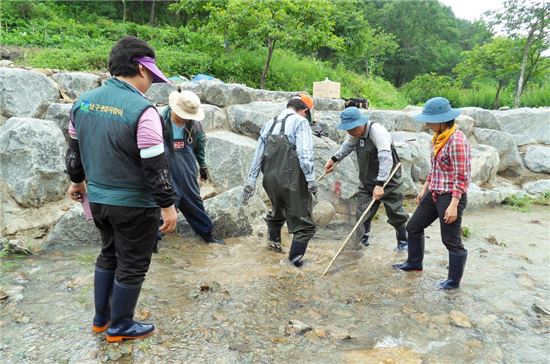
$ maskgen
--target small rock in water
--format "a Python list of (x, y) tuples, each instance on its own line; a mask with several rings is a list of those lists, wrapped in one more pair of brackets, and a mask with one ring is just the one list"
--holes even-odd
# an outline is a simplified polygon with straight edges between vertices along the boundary
[(205, 283), (201, 284), (200, 289), (201, 292), (210, 292), (214, 293), (220, 291), (221, 285), (217, 282), (214, 281), (210, 283)]
[(539, 314), (548, 315), (550, 315), (550, 309), (544, 301), (538, 298), (535, 298), (535, 302), (532, 305), (533, 310)]
[(142, 320), (146, 320), (150, 317), (151, 313), (147, 309), (143, 309), (136, 313), (136, 318), (141, 321)]
[(460, 327), (467, 328), (471, 328), (472, 326), (468, 316), (461, 312), (460, 311), (452, 310), (450, 313), (451, 320), (451, 324)]
[(25, 324), (30, 322), (30, 317), (26, 316), (22, 313), (17, 313), (13, 315), (13, 317), (14, 321), (18, 323), (23, 323)]
[(379, 348), (368, 350), (357, 350), (349, 351), (344, 353), (344, 359), (345, 363), (353, 364), (357, 363), (366, 364), (422, 364), (422, 358), (420, 354), (407, 348), (399, 347), (389, 347), (387, 348)]
[(115, 361), (121, 358), (122, 356), (122, 354), (118, 347), (111, 346), (107, 351), (107, 353), (106, 353), (110, 361)]
[(314, 332), (319, 338), (325, 338), (327, 335), (327, 333), (325, 329), (315, 329)]
[(9, 296), (6, 292), (1, 289), (0, 290), (0, 301), (5, 300), (9, 298)]
[(298, 334), (302, 334), (313, 329), (312, 328), (311, 326), (301, 321), (297, 320), (290, 320), (288, 325), (285, 328), (285, 332), (287, 335)]
[(125, 343), (120, 346), (120, 353), (123, 355), (127, 355), (132, 353), (133, 348), (132, 344), (128, 343)]

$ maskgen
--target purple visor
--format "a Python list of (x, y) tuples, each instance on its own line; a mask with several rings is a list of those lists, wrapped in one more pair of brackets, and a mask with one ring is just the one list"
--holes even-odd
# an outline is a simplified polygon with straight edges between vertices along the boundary
[(145, 56), (141, 57), (137, 57), (132, 60), (139, 63), (142, 65), (150, 71), (153, 75), (153, 83), (170, 83), (170, 82), (167, 78), (159, 69), (156, 65), (155, 60), (154, 58), (153, 58)]

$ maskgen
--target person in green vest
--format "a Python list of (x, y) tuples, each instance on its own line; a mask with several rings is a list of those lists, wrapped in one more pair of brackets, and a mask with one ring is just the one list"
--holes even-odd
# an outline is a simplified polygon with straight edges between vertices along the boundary
[(206, 137), (200, 122), (205, 116), (204, 111), (200, 107), (201, 103), (199, 97), (191, 91), (184, 90), (180, 92), (174, 91), (169, 96), (169, 105), (162, 113), (166, 133), (165, 140), (165, 151), (177, 196), (176, 205), (185, 217), (191, 227), (205, 242), (223, 244), (223, 240), (214, 238), (212, 231), (214, 227), (212, 222), (205, 210), (197, 179), (197, 162), (199, 166), (200, 180), (204, 182), (209, 178), (205, 155)]
[(144, 95), (153, 82), (169, 82), (155, 64), (155, 52), (145, 41), (129, 35), (119, 40), (112, 49), (109, 58), (109, 71), (112, 76), (101, 87), (85, 92), (75, 102), (71, 110), (69, 124), (70, 144), (66, 156), (66, 168), (71, 181), (68, 193), (73, 200), (82, 202), (87, 195), (94, 222), (102, 236), (102, 248), (95, 265), (94, 288), (95, 314), (92, 325), (92, 332), (106, 332), (107, 341), (114, 342), (145, 337), (154, 331), (155, 325), (136, 321), (132, 317), (150, 264), (161, 216), (163, 221), (160, 231), (167, 234), (175, 229), (177, 217), (174, 202), (176, 197), (165, 157), (161, 118), (153, 104)]
[(349, 135), (340, 148), (326, 163), (325, 170), (328, 174), (332, 171), (336, 162), (340, 161), (354, 151), (356, 152), (359, 168), (359, 176), (360, 184), (358, 194), (357, 216), (360, 217), (374, 198), (375, 202), (366, 215), (363, 225), (363, 233), (359, 241), (365, 246), (369, 246), (371, 223), (381, 203), (384, 203), (385, 210), (388, 217), (388, 223), (395, 228), (397, 244), (396, 250), (400, 252), (407, 252), (407, 235), (406, 226), (408, 215), (403, 207), (403, 189), (401, 181), (401, 173), (399, 169), (384, 188), (383, 184), (388, 180), (392, 170), (400, 160), (393, 145), (391, 135), (382, 124), (369, 121), (367, 116), (363, 115), (357, 107), (348, 107), (340, 114), (341, 122), (337, 125), (337, 129), (346, 131)]

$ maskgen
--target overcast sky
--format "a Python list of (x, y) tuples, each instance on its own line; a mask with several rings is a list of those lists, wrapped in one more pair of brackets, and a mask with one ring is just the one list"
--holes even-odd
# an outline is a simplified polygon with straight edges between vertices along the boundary
[(503, 0), (438, 0), (442, 3), (446, 5), (451, 7), (456, 17), (472, 21), (480, 18), (482, 14), (486, 11), (491, 10), (496, 10), (502, 7)]

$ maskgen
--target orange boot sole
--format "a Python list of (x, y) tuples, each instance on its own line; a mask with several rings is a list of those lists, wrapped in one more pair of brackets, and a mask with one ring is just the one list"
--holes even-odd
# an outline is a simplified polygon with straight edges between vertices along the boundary
[(120, 342), (124, 340), (142, 339), (151, 335), (155, 332), (153, 331), (149, 333), (144, 335), (138, 336), (114, 336), (106, 335), (106, 339), (107, 341), (112, 343), (116, 342)]
[(110, 322), (108, 322), (103, 326), (98, 326), (92, 325), (92, 332), (96, 333), (100, 333), (106, 331), (109, 326)]

